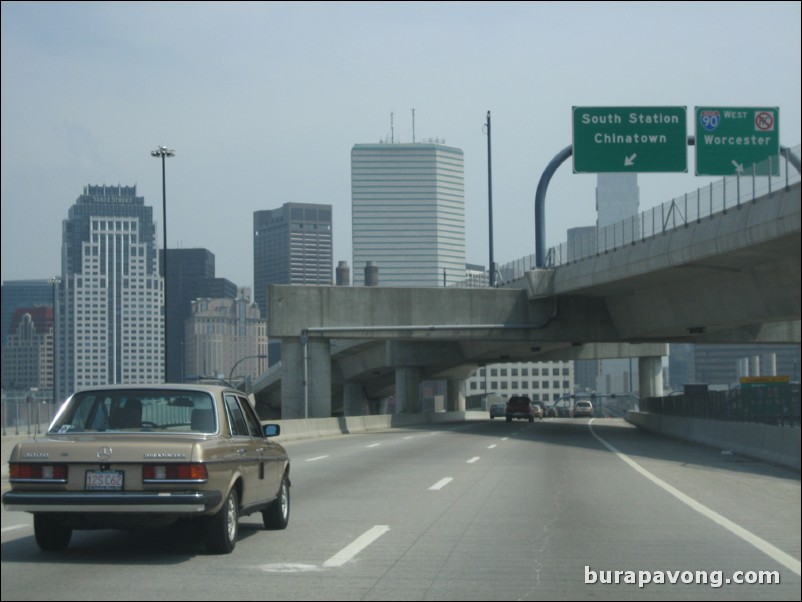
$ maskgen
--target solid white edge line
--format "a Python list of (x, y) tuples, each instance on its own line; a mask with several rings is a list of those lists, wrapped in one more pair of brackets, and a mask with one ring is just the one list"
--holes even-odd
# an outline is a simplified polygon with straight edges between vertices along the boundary
[(386, 525), (376, 525), (363, 534), (339, 552), (324, 562), (322, 566), (326, 568), (338, 567), (342, 566), (364, 549), (385, 533), (391, 529)]
[(593, 419), (589, 423), (590, 430), (594, 437), (629, 466), (676, 498), (704, 516), (718, 524), (764, 553), (799, 576), (802, 571), (802, 562), (773, 545), (702, 504), (654, 475), (596, 434), (592, 427)]
[(440, 490), (452, 481), (453, 481), (453, 477), (447, 477), (442, 479), (429, 488), (429, 490)]

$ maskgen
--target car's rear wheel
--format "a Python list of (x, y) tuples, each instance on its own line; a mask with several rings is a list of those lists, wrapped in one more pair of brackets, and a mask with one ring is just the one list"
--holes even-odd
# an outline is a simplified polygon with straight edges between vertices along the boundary
[(208, 518), (206, 529), (206, 544), (209, 551), (218, 554), (227, 554), (234, 550), (238, 535), (238, 527), (239, 509), (236, 489), (232, 489), (218, 513)]
[(64, 525), (61, 521), (48, 514), (34, 513), (34, 530), (36, 542), (42, 551), (56, 551), (65, 549), (68, 545), (70, 541), (72, 533), (72, 528)]
[(286, 474), (282, 480), (277, 498), (262, 512), (263, 522), (266, 529), (273, 530), (282, 530), (286, 528), (288, 524), (290, 512), (290, 486)]

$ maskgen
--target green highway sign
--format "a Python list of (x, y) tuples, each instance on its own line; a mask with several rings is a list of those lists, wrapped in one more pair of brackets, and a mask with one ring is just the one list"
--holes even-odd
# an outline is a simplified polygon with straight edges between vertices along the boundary
[(777, 158), (780, 149), (779, 140), (779, 108), (729, 107), (696, 107), (695, 118), (696, 175), (734, 175), (738, 173), (753, 174), (753, 165), (757, 164), (755, 171), (758, 175), (768, 175), (768, 157), (773, 155), (772, 175), (779, 175), (779, 162)]
[(687, 107), (573, 107), (573, 173), (626, 172), (687, 172)]

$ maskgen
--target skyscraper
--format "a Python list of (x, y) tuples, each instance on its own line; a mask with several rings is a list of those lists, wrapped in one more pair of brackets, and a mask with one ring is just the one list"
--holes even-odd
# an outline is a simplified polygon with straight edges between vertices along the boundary
[[(261, 318), (259, 308), (249, 299), (249, 290), (241, 288), (236, 299), (224, 298), (200, 298), (192, 302), (191, 315), (185, 324), (187, 378), (215, 378), (226, 379), (230, 376), (237, 384), (239, 376), (250, 378), (265, 372), (267, 364), (268, 345), (266, 321)], [(233, 373), (235, 367), (239, 372)]]
[(88, 186), (69, 210), (67, 219), (63, 221), (62, 274), (58, 288), (56, 314), (56, 370), (57, 394), (60, 399), (77, 389), (95, 385), (161, 382), (164, 378), (163, 280), (158, 271), (152, 208), (145, 206), (143, 197), (136, 197), (136, 186)]
[(36, 388), (37, 389), (53, 389), (53, 311), (52, 306), (39, 306), (28, 308), (18, 308), (12, 318), (7, 336), (2, 344), (2, 362), (3, 372), (2, 385), (5, 390)]
[(193, 248), (191, 249), (168, 249), (167, 285), (168, 289), (167, 314), (168, 327), (167, 332), (168, 373), (166, 377), (166, 382), (183, 382), (184, 370), (184, 323), (192, 314), (192, 302), (203, 295), (203, 285), (206, 280), (215, 277), (215, 255), (205, 248)]
[(1, 306), (2, 324), (0, 333), (3, 341), (5, 341), (12, 318), (18, 308), (24, 308), (40, 306), (53, 306), (53, 281), (45, 279), (36, 280), (12, 280), (3, 282), (0, 294), (2, 298)]
[(459, 149), (434, 143), (380, 143), (354, 145), (351, 154), (352, 188), (352, 221), (353, 269), (361, 271), (370, 260), (378, 267), (380, 286), (442, 286), (464, 281), (466, 272), (465, 249), (464, 165), (463, 152)]
[(596, 196), (597, 220), (597, 227), (602, 228), (629, 218), (638, 214), (639, 208), (639, 190), (636, 173), (598, 173), (597, 178)]
[(282, 207), (272, 210), (254, 211), (253, 233), (254, 239), (254, 300), (265, 317), (267, 309), (267, 287), (271, 284), (301, 284), (332, 285), (333, 262), (332, 231), (332, 205), (300, 203), (285, 203)]
[[(598, 173), (597, 177), (596, 200), (598, 237), (603, 241), (604, 237), (602, 230), (619, 222), (630, 219), (638, 214), (639, 206), (639, 188), (636, 173)], [(620, 393), (631, 392), (639, 382), (635, 374), (638, 362), (633, 363), (630, 359), (614, 359), (612, 360), (582, 360), (589, 362), (602, 362), (597, 368), (590, 364), (578, 367), (577, 372), (587, 376), (594, 372), (598, 375), (594, 389), (600, 393)], [(596, 248), (596, 237), (585, 237), (584, 243), (573, 247), (585, 253)], [(640, 222), (636, 219), (632, 226), (633, 236), (637, 238), (640, 234)]]

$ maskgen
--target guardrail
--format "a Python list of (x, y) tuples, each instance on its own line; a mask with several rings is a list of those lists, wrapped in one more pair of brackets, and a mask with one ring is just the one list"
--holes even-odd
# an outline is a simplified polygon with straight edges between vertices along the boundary
[(653, 397), (640, 400), (640, 412), (685, 418), (696, 418), (732, 422), (747, 422), (781, 426), (800, 427), (800, 399), (798, 383), (793, 383), (786, 399), (774, 396), (769, 396), (759, 399), (749, 399), (741, 389), (726, 391), (709, 391), (704, 395), (674, 395), (666, 397)]
[(57, 410), (57, 404), (50, 402), (29, 402), (3, 401), (1, 406), (0, 419), (2, 426), (2, 435), (33, 435), (45, 433)]
[[(596, 228), (583, 235), (549, 249), (546, 260), (548, 269), (619, 249), (678, 228), (716, 216), (782, 189), (786, 189), (802, 179), (798, 170), (801, 144), (791, 149), (785, 149), (779, 154), (741, 173), (727, 177), (626, 219), (602, 228)], [(531, 254), (497, 267), (501, 283), (517, 280), (536, 267), (536, 254)]]

